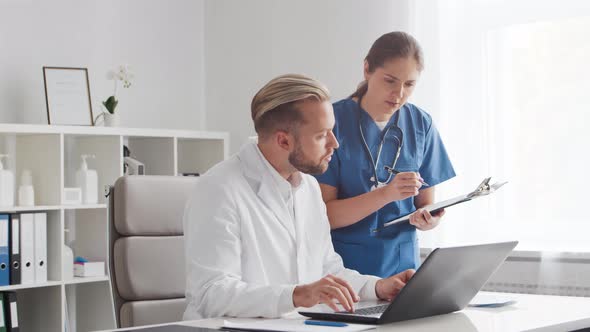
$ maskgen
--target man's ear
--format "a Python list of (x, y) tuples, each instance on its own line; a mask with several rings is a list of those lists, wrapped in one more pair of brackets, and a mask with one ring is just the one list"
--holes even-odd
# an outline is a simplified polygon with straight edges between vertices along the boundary
[(275, 135), (276, 142), (279, 147), (286, 151), (291, 151), (294, 146), (294, 138), (291, 134), (286, 131), (280, 130), (278, 130)]

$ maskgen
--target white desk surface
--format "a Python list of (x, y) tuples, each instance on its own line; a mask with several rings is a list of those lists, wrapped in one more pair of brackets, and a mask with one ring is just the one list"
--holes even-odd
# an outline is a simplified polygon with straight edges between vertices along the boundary
[[(497, 331), (507, 332), (514, 331), (570, 331), (590, 327), (590, 298), (523, 294), (489, 293), (490, 294), (501, 294), (515, 299), (518, 303), (506, 307), (496, 308), (467, 308), (461, 311), (449, 314), (377, 326), (377, 330), (371, 330), (384, 332), (389, 331), (401, 332), (410, 331), (443, 331), (466, 332), (476, 331), (480, 332)], [(215, 318), (193, 321), (183, 321), (175, 324), (213, 328), (220, 328), (225, 320), (236, 322), (249, 322), (255, 319), (221, 318)], [(293, 319), (306, 319), (298, 315), (292, 315), (298, 317)]]

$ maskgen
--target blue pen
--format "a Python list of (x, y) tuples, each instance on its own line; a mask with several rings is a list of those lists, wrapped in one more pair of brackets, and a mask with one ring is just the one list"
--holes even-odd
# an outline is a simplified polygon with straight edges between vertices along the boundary
[(311, 320), (305, 320), (304, 323), (306, 325), (328, 326), (333, 327), (344, 327), (348, 326), (348, 324), (340, 322), (325, 321)]

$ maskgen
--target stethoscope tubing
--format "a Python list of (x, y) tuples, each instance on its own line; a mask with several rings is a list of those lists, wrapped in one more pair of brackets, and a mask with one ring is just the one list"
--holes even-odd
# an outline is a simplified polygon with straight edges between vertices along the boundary
[(393, 126), (388, 127), (385, 132), (382, 136), (378, 151), (376, 160), (374, 160), (365, 138), (364, 133), (362, 127), (362, 116), (360, 108), (360, 98), (359, 100), (359, 114), (358, 118), (360, 135), (364, 145), (365, 150), (370, 160), (373, 167), (373, 178), (369, 180), (374, 184), (375, 188), (377, 188), (388, 183), (391, 179), (394, 174), (390, 172), (387, 180), (383, 182), (379, 181), (377, 171), (377, 167), (381, 154), (384, 141), (390, 129), (394, 126), (400, 131), (401, 135), (401, 139), (394, 135), (393, 137), (397, 141), (398, 145), (395, 157), (391, 166), (390, 169), (394, 169), (397, 162), (401, 153), (401, 149), (403, 144), (403, 130), (398, 126), (400, 115), (401, 107), (394, 116), (396, 116)]

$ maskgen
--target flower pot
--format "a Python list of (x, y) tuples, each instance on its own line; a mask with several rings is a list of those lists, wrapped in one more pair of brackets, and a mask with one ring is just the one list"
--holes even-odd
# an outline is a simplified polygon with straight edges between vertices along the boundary
[(112, 114), (108, 112), (104, 112), (104, 125), (107, 127), (116, 127), (120, 125), (120, 118), (118, 113), (116, 112), (113, 114)]

